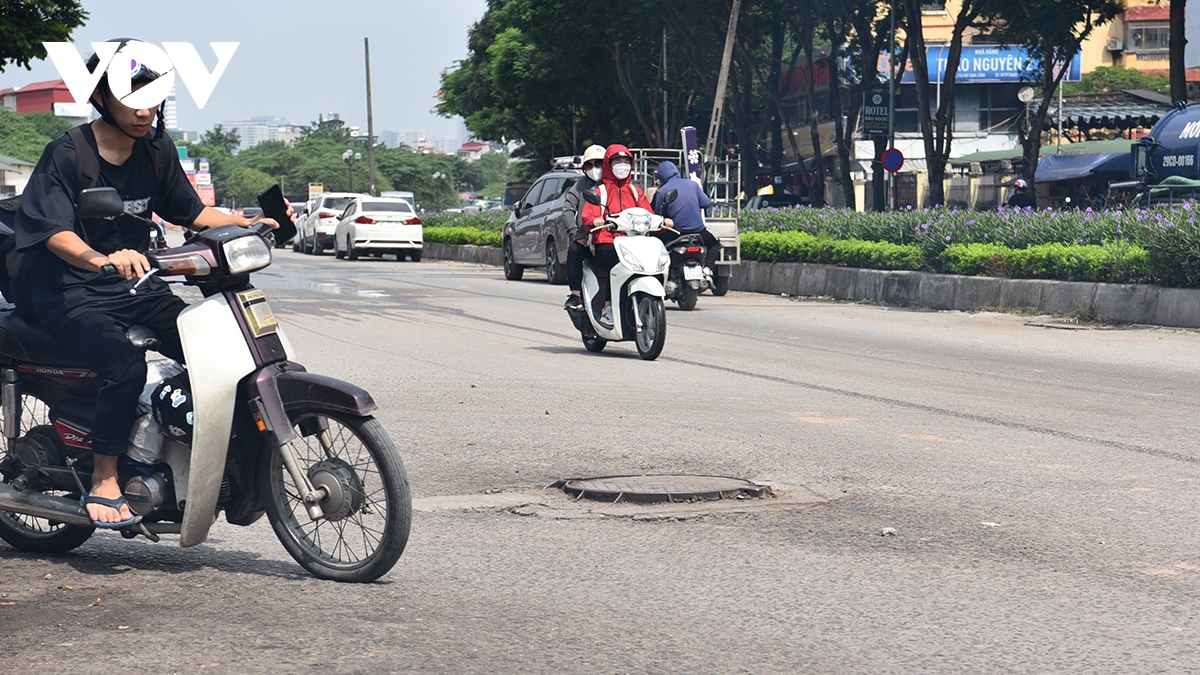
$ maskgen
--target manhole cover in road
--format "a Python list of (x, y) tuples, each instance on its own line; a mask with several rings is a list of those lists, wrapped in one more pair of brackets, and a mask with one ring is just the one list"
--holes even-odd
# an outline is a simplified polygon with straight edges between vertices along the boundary
[(612, 502), (622, 501), (641, 502), (684, 502), (694, 500), (710, 500), (751, 496), (758, 497), (770, 494), (770, 488), (737, 478), (718, 476), (688, 475), (631, 475), (565, 479), (555, 485), (573, 496)]

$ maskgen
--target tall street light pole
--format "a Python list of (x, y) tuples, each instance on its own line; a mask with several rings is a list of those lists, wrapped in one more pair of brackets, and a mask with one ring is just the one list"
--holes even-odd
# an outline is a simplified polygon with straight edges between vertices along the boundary
[(353, 151), (352, 149), (348, 149), (342, 154), (342, 158), (346, 163), (348, 167), (348, 172), (350, 187), (350, 192), (354, 192), (352, 165), (354, 161), (361, 160), (361, 153)]
[(376, 185), (376, 167), (375, 163), (372, 102), (370, 67), (369, 38), (364, 37), (367, 106), (368, 140), (369, 182), (368, 193), (372, 196), (377, 196)]

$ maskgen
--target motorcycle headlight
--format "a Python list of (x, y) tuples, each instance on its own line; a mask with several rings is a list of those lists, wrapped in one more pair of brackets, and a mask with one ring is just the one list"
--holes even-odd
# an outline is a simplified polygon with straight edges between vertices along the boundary
[(630, 218), (631, 229), (635, 232), (640, 234), (644, 234), (650, 231), (652, 222), (651, 216), (647, 215), (635, 215)]
[(271, 263), (271, 251), (261, 237), (256, 235), (237, 238), (224, 243), (222, 247), (231, 274), (238, 275), (262, 269)]
[(622, 245), (617, 243), (615, 247), (619, 258), (624, 265), (632, 271), (636, 273), (646, 273), (645, 269), (633, 253), (629, 251)]
[(670, 253), (664, 249), (660, 252), (657, 272), (660, 273), (668, 268), (670, 264)]

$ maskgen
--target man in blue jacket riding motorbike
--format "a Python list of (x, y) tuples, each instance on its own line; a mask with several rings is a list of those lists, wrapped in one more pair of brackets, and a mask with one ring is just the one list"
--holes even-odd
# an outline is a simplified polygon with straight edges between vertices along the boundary
[[(659, 231), (654, 234), (667, 243), (681, 235), (700, 233), (706, 248), (704, 274), (711, 279), (713, 266), (719, 254), (719, 241), (706, 229), (702, 211), (711, 205), (711, 200), (695, 182), (682, 176), (676, 165), (670, 161), (663, 161), (655, 174), (660, 185), (653, 202), (654, 212), (673, 222), (672, 226), (679, 234), (668, 231)], [(676, 190), (677, 196), (673, 203), (662, 205), (662, 196), (671, 190)]]

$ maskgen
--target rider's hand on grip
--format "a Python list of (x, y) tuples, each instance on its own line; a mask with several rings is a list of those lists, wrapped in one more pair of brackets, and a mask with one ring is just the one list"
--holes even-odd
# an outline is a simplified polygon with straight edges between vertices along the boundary
[(103, 276), (108, 277), (119, 276), (119, 273), (115, 265), (109, 263), (103, 264), (100, 269), (100, 272)]

